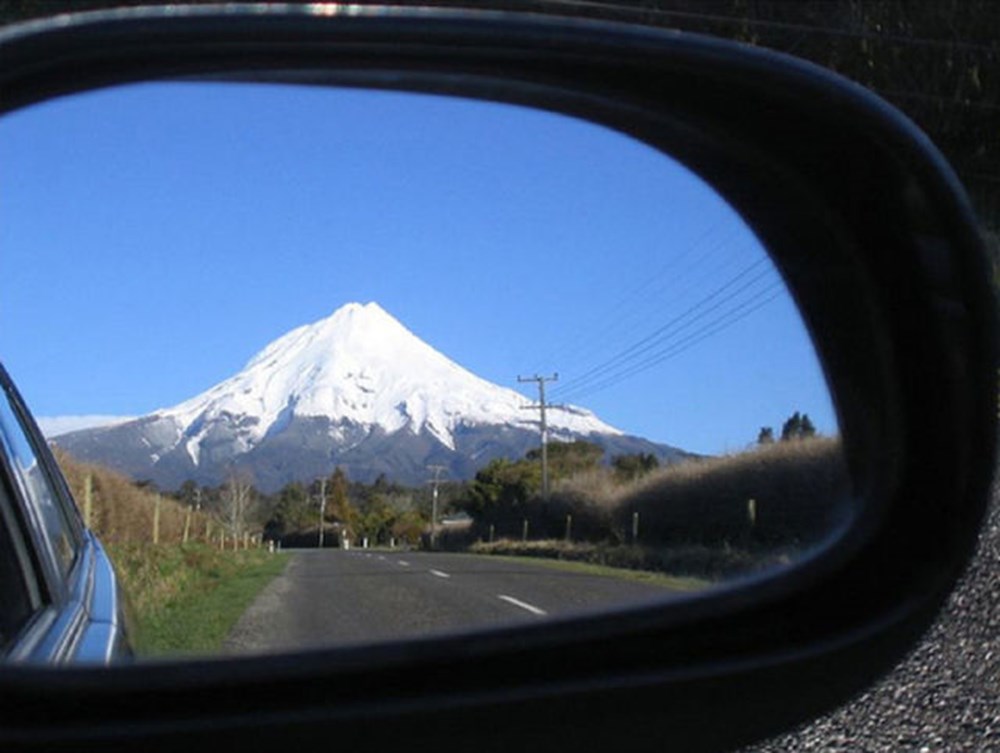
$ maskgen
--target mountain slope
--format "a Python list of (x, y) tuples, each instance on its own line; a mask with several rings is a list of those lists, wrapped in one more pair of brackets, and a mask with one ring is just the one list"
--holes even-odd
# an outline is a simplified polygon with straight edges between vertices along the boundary
[[(137, 478), (147, 478), (170, 490), (189, 478), (205, 484), (221, 483), (230, 472), (249, 472), (261, 490), (271, 491), (292, 480), (310, 480), (341, 464), (353, 478), (369, 481), (381, 473), (404, 483), (422, 481), (429, 463), (448, 465), (453, 478), (466, 478), (493, 457), (518, 457), (538, 443), (537, 412), (523, 409), (529, 403), (520, 393), (483, 380), (424, 343), (378, 305), (350, 303), (316, 323), (297, 328), (269, 344), (236, 375), (180, 404), (122, 424), (68, 433), (55, 439), (58, 445), (79, 458), (105, 464)], [(549, 436), (555, 441), (585, 438), (620, 452), (652, 452), (667, 461), (681, 451), (627, 436), (580, 407), (548, 411)]]

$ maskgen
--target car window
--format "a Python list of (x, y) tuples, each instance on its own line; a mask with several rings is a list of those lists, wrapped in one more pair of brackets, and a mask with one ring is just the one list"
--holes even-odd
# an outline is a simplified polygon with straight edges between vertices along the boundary
[(11, 499), (5, 487), (0, 484), (0, 652), (6, 651), (23, 626), (41, 605), (41, 596), (37, 578), (37, 572), (31, 560), (22, 525), (11, 504)]
[(35, 517), (55, 566), (64, 576), (68, 574), (75, 559), (80, 540), (80, 535), (65, 504), (46, 468), (41, 455), (19, 416), (14, 404), (16, 398), (9, 384), (3, 381), (3, 397), (0, 401), (0, 431), (11, 472), (20, 491), (29, 506), (29, 515)]

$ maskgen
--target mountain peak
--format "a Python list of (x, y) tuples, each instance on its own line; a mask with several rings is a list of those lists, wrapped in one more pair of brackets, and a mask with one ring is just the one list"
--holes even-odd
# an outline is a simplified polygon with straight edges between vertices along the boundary
[[(524, 408), (532, 402), (520, 393), (484, 380), (458, 365), (417, 337), (377, 303), (347, 303), (322, 320), (296, 328), (265, 346), (239, 373), (179, 405), (106, 428), (83, 430), (59, 437), (60, 446), (83, 460), (105, 463), (136, 478), (151, 478), (166, 488), (177, 488), (186, 480), (219, 485), (235, 468), (251, 472), (259, 489), (271, 493), (290, 481), (311, 480), (342, 465), (354, 479), (371, 480), (381, 472), (407, 483), (421, 483), (428, 463), (446, 463), (453, 478), (469, 478), (484, 464), (497, 457), (520, 457), (538, 443), (538, 413)], [(549, 437), (556, 440), (586, 439), (602, 446), (607, 453), (656, 452), (661, 458), (677, 457), (682, 451), (625, 435), (582, 408), (568, 406), (548, 412)]]
[[(321, 417), (370, 429), (377, 427), (389, 434), (405, 429), (416, 435), (425, 430), (453, 450), (455, 429), (461, 425), (505, 424), (523, 428), (534, 426), (534, 416), (521, 408), (528, 402), (519, 392), (482, 380), (423, 342), (376, 302), (344, 304), (325, 319), (297, 328), (272, 342), (250, 360), (240, 373), (182, 404), (159, 412), (160, 416), (174, 418), (182, 427), (193, 456), (214, 423), (221, 417), (239, 418), (241, 440), (249, 448), (296, 417)], [(557, 432), (621, 434), (586, 411), (578, 408), (571, 411), (554, 411), (548, 423)]]
[(250, 369), (262, 363), (279, 358), (283, 361), (297, 361), (310, 360), (314, 365), (347, 352), (398, 346), (401, 340), (415, 337), (398, 321), (375, 302), (364, 304), (351, 302), (339, 307), (329, 316), (311, 324), (299, 327), (272, 342), (250, 360), (245, 369)]
[(376, 326), (389, 324), (402, 327), (403, 325), (376, 302), (372, 301), (367, 303), (349, 302), (339, 307), (328, 317), (315, 323), (337, 328), (353, 326)]

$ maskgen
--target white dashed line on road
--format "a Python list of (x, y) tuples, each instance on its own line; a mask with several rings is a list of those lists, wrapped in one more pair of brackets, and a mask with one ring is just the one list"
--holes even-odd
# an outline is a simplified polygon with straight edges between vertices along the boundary
[(433, 575), (442, 578), (450, 578), (450, 575), (442, 571), (431, 569), (429, 572)]
[(401, 566), (405, 567), (409, 567), (410, 565), (411, 564), (407, 561), (403, 561), (401, 560), (397, 563)]
[(547, 612), (537, 607), (507, 595), (499, 595), (498, 598), (506, 602), (539, 616), (546, 616)]

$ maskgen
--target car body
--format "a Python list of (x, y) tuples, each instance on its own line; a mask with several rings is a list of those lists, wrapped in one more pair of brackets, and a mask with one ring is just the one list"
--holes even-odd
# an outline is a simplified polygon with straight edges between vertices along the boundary
[(108, 555), (95, 535), (87, 529), (55, 459), (5, 369), (0, 367), (0, 562), (4, 609), (0, 613), (0, 648), (6, 661), (36, 664), (107, 663), (130, 656), (126, 614), (120, 584)]

